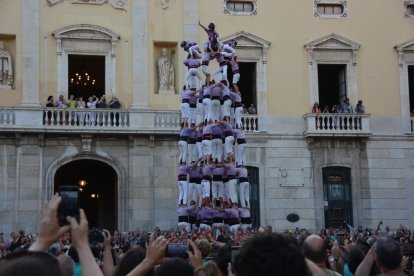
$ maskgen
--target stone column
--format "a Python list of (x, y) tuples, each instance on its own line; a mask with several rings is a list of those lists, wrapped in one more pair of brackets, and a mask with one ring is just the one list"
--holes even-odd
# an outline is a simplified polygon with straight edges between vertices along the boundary
[(148, 57), (149, 53), (148, 44), (148, 0), (135, 0), (131, 1), (132, 9), (132, 55), (133, 85), (132, 89), (133, 95), (131, 109), (149, 109), (149, 74)]
[(28, 0), (22, 0), (22, 23), (23, 27), (22, 36), (22, 89), (22, 97), (21, 106), (33, 107), (37, 107), (40, 105), (39, 98), (39, 72), (40, 68), (39, 61), (40, 50), (39, 41), (40, 34), (39, 23), (39, 10), (40, 4), (38, 1)]
[[(199, 28), (198, 24), (199, 20), (199, 13), (198, 11), (199, 7), (198, 0), (184, 0), (183, 6), (184, 12), (184, 24), (183, 28), (184, 40), (188, 41), (199, 41)], [(189, 69), (185, 66), (184, 65), (183, 79), (183, 83), (185, 83), (185, 77), (188, 70)], [(201, 44), (201, 49), (203, 48)]]

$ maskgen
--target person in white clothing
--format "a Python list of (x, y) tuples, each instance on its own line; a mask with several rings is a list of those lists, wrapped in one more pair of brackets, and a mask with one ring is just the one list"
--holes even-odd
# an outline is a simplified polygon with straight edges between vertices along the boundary
[[(96, 109), (96, 105), (98, 101), (98, 99), (94, 94), (93, 96), (88, 98), (87, 107), (89, 109)], [(87, 117), (87, 122), (89, 126), (94, 125), (95, 125), (96, 121), (96, 112), (88, 112)]]

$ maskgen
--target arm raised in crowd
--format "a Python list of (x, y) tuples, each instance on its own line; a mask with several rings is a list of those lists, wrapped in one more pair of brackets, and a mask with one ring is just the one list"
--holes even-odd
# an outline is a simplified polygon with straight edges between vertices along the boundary
[(78, 254), (81, 267), (82, 271), (82, 275), (87, 276), (99, 276), (103, 275), (92, 253), (89, 245), (88, 236), (88, 222), (85, 215), (84, 211), (80, 208), (80, 220), (79, 225), (74, 217), (68, 217), (71, 229), (71, 233), (73, 244)]
[(131, 276), (144, 276), (149, 272), (153, 271), (154, 267), (159, 264), (163, 261), (168, 244), (168, 240), (161, 236), (154, 240), (153, 234), (150, 239), (150, 244), (148, 245), (145, 259), (135, 268), (131, 272), (126, 275)]
[(372, 267), (375, 262), (375, 253), (376, 243), (374, 243), (368, 252), (363, 260), (359, 265), (356, 270), (354, 275), (357, 276), (364, 276), (369, 275)]
[(29, 251), (47, 251), (50, 245), (58, 240), (64, 233), (69, 232), (71, 226), (67, 225), (63, 226), (59, 226), (57, 214), (59, 205), (62, 199), (58, 194), (55, 194), (49, 202), (45, 202), (43, 205), (41, 217), (38, 227), (38, 236), (36, 240), (29, 249)]
[(113, 275), (115, 270), (114, 268), (114, 264), (112, 256), (110, 240), (111, 240), (111, 236), (109, 231), (105, 229), (104, 228), (102, 234), (104, 239), (103, 246), (103, 261), (104, 259), (103, 266), (103, 272), (104, 276), (111, 276)]

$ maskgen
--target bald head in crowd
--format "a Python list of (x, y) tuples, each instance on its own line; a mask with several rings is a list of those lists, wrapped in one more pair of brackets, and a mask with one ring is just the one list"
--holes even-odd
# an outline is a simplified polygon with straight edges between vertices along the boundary
[(327, 256), (327, 252), (324, 241), (320, 236), (316, 235), (309, 235), (305, 240), (303, 246), (303, 250), (305, 257), (309, 259), (319, 265), (323, 265), (325, 264), (325, 260)]

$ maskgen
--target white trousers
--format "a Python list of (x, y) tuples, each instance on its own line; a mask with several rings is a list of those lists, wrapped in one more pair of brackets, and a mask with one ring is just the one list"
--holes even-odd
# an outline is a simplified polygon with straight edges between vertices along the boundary
[(241, 115), (243, 110), (243, 107), (237, 107), (237, 109), (236, 107), (234, 111), (235, 121), (236, 127), (241, 128), (243, 127), (241, 119)]
[(224, 197), (224, 186), (222, 181), (214, 181), (213, 179), (212, 184), (212, 195), (213, 199), (222, 198)]
[(237, 165), (246, 165), (246, 156), (245, 158), (246, 143), (242, 144), (237, 144)]
[(198, 194), (196, 189), (196, 183), (194, 182), (189, 182), (188, 187), (188, 200), (187, 204), (190, 205), (190, 203), (192, 200), (196, 202), (198, 202)]
[(198, 157), (197, 156), (197, 151), (196, 144), (188, 144), (189, 161), (190, 164), (192, 161), (196, 161)]
[(250, 192), (249, 185), (250, 187), (249, 182), (242, 182), (241, 181), (239, 189), (240, 188), (239, 192), (240, 194), (241, 207), (244, 208), (247, 206), (247, 208), (250, 208), (250, 201), (249, 192)]
[(226, 137), (225, 138), (225, 142), (224, 146), (226, 155), (234, 153), (233, 152), (233, 145), (235, 138), (234, 140), (234, 136), (228, 136)]
[(232, 83), (235, 84), (237, 84), (239, 82), (240, 78), (240, 74), (238, 73), (237, 73), (233, 75)]
[(191, 224), (186, 222), (178, 222), (178, 227), (180, 230), (185, 229), (187, 233), (188, 232), (191, 232)]
[(213, 162), (216, 158), (220, 163), (222, 160), (222, 140), (220, 139), (213, 139), (211, 145), (212, 143), (212, 156)]
[(197, 158), (201, 158), (203, 155), (202, 142), (196, 142), (197, 156)]
[(238, 203), (237, 190), (236, 185), (237, 187), (237, 179), (232, 179), (228, 181), (228, 196), (232, 203)]
[(230, 117), (230, 113), (232, 101), (229, 99), (228, 99), (224, 101), (223, 105), (221, 105), (221, 119), (223, 119), (225, 117)]
[(211, 100), (211, 119), (213, 122), (221, 120), (220, 119), (220, 100), (219, 100), (213, 99), (215, 100)]
[(197, 108), (194, 108), (190, 107), (189, 110), (189, 120), (190, 124), (194, 123), (195, 125), (197, 121)]
[(178, 141), (179, 155), (179, 162), (183, 162), (186, 163), (187, 155), (187, 141), (180, 140)]
[(208, 180), (203, 179), (201, 183), (202, 193), (202, 198), (210, 198), (210, 181)]
[(252, 224), (241, 224), (240, 226), (241, 230), (245, 233), (247, 232), (247, 230), (252, 228)]
[(178, 181), (179, 193), (178, 204), (187, 204), (187, 198), (188, 186), (188, 182), (186, 181)]
[(202, 140), (202, 146), (203, 152), (203, 156), (210, 155), (212, 155), (212, 141), (210, 140)]
[(211, 113), (212, 109), (211, 104), (211, 99), (209, 98), (205, 98), (203, 99), (204, 113), (204, 120), (210, 121), (211, 119)]
[(197, 106), (196, 111), (198, 114), (198, 118), (197, 116), (196, 123), (197, 125), (201, 123), (205, 118), (205, 112), (203, 103), (197, 102)]
[(186, 73), (185, 80), (187, 85), (191, 88), (198, 88), (201, 81), (202, 80), (201, 75), (198, 70), (197, 68), (189, 68), (188, 72)]
[(187, 120), (190, 116), (190, 110), (189, 103), (181, 103), (181, 112), (182, 118), (187, 118)]
[(240, 224), (238, 224), (230, 226), (230, 232), (233, 234), (237, 233), (238, 229), (240, 228)]
[(200, 53), (200, 49), (199, 49), (198, 45), (194, 45), (194, 46), (189, 47), (188, 51), (191, 56), (192, 54), (192, 57), (199, 58), (201, 58), (202, 57)]

